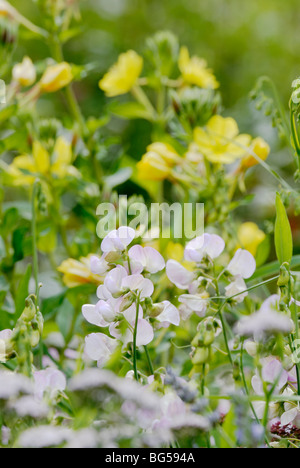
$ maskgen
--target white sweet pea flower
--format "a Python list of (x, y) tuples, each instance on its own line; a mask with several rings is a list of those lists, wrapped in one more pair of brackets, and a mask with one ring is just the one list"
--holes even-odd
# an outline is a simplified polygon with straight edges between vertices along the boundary
[(204, 317), (206, 312), (208, 303), (207, 299), (207, 295), (206, 293), (204, 294), (193, 294), (195, 295), (189, 294), (185, 294), (180, 296), (179, 298), (179, 302), (184, 305), (187, 309), (187, 316), (191, 315), (192, 312), (194, 312), (200, 317)]
[(235, 303), (242, 303), (246, 296), (247, 298), (248, 292), (243, 293), (247, 288), (247, 287), (244, 280), (243, 280), (242, 276), (239, 275), (235, 277), (234, 281), (229, 284), (225, 289), (225, 295), (226, 297), (230, 297), (234, 296), (238, 294), (239, 295), (234, 298)]
[(151, 297), (154, 291), (154, 286), (151, 280), (148, 279), (139, 274), (134, 274), (136, 275), (132, 275), (125, 277), (122, 281), (122, 288), (126, 289), (130, 289), (132, 291), (136, 291), (139, 293), (140, 299), (143, 299), (147, 297)]
[(90, 359), (97, 361), (98, 367), (102, 367), (109, 359), (111, 355), (115, 350), (119, 343), (114, 339), (107, 336), (101, 333), (92, 333), (85, 338), (85, 352)]
[(65, 375), (57, 369), (49, 367), (49, 368), (39, 371), (34, 372), (34, 395), (37, 400), (42, 400), (46, 391), (50, 394), (50, 398), (55, 398), (58, 392), (63, 392), (66, 388), (67, 383)]
[(105, 260), (104, 257), (99, 258), (98, 256), (92, 255), (90, 261), (91, 271), (93, 274), (102, 275), (107, 272), (108, 268), (108, 264)]
[(225, 247), (225, 243), (223, 239), (219, 236), (214, 234), (208, 234), (206, 233), (201, 236), (197, 237), (191, 241), (186, 245), (185, 252), (185, 259), (188, 261), (197, 262), (197, 263), (201, 262), (203, 258), (207, 256), (214, 259), (220, 256), (223, 251)]
[[(274, 389), (274, 394), (280, 394), (286, 385), (288, 381), (288, 373), (284, 369), (281, 363), (276, 359), (271, 357), (263, 360), (262, 375), (262, 381), (258, 373), (253, 377), (251, 382), (254, 390), (257, 395), (264, 396), (264, 384), (265, 382), (270, 390), (273, 386), (276, 381), (276, 385)], [(256, 414), (259, 419), (262, 419), (264, 415), (266, 403), (263, 400), (258, 402), (253, 402), (253, 404)], [(272, 419), (278, 416), (280, 408), (279, 404), (275, 402), (269, 402), (269, 419)]]
[(250, 278), (254, 273), (256, 269), (256, 262), (252, 254), (246, 250), (238, 249), (235, 254), (228, 266), (227, 269), (233, 276), (240, 276), (245, 279)]
[(119, 251), (123, 252), (131, 243), (134, 239), (136, 234), (134, 229), (129, 227), (123, 226), (118, 229), (111, 231), (103, 240), (101, 244), (101, 248), (104, 253), (107, 253), (115, 251)]
[(127, 271), (126, 270), (123, 266), (119, 265), (118, 266), (109, 272), (106, 276), (104, 281), (104, 285), (105, 287), (112, 295), (117, 294), (121, 292), (123, 287), (123, 281), (128, 275)]
[(136, 274), (137, 272), (141, 273), (145, 270), (152, 274), (154, 274), (164, 269), (165, 265), (164, 259), (160, 253), (155, 249), (151, 247), (147, 246), (148, 247), (143, 247), (139, 245), (135, 245), (129, 250), (128, 254), (130, 259), (130, 263)]
[[(289, 425), (294, 426), (298, 428), (300, 428), (300, 410), (299, 403), (286, 401), (284, 404), (284, 408), (285, 410), (280, 419), (283, 426)], [(291, 388), (286, 388), (283, 393), (283, 395), (286, 395), (288, 401), (288, 397), (294, 395), (294, 393)]]
[(260, 310), (248, 317), (242, 318), (237, 325), (236, 330), (239, 335), (244, 336), (254, 336), (255, 341), (260, 341), (269, 335), (282, 333), (283, 334), (288, 334), (292, 332), (294, 326), (292, 321), (289, 317), (282, 313), (277, 312), (275, 309), (277, 306), (279, 300), (279, 296), (273, 295), (263, 303)]
[(183, 266), (178, 262), (174, 260), (169, 260), (166, 265), (166, 272), (169, 279), (173, 284), (180, 289), (184, 290), (189, 288), (190, 284), (193, 282), (194, 278), (194, 273), (189, 271)]
[(180, 322), (180, 315), (178, 309), (172, 304), (168, 301), (163, 301), (162, 303), (164, 307), (163, 311), (156, 317), (155, 316), (156, 320), (160, 322), (162, 327), (166, 328), (171, 324), (176, 325), (174, 326), (179, 326)]

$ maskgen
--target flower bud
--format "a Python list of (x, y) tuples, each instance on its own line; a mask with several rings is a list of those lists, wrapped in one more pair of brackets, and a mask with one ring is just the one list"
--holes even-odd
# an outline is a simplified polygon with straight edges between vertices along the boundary
[(36, 312), (36, 308), (33, 299), (34, 296), (30, 296), (26, 299), (25, 304), (25, 308), (20, 318), (20, 320), (24, 321), (25, 322), (30, 322), (34, 319)]
[(30, 337), (29, 338), (31, 347), (34, 348), (39, 344), (40, 338), (40, 334), (38, 330), (34, 330), (30, 333)]
[(63, 88), (72, 82), (73, 76), (71, 65), (66, 62), (63, 62), (56, 65), (50, 66), (47, 68), (40, 81), (40, 87), (43, 92), (50, 93), (55, 92)]
[(135, 296), (132, 294), (130, 294), (123, 298), (123, 299), (121, 303), (119, 308), (120, 312), (124, 312), (126, 310), (133, 304), (135, 300)]
[(13, 67), (12, 76), (13, 74), (13, 80), (21, 85), (21, 86), (26, 87), (32, 85), (36, 80), (36, 71), (31, 59), (28, 57), (24, 57), (23, 61)]

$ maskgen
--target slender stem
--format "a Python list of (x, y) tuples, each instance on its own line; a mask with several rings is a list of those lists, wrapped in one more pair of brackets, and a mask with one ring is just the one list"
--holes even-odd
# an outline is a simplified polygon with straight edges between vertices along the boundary
[(153, 374), (154, 376), (154, 370), (151, 359), (149, 351), (147, 345), (144, 346), (144, 347), (148, 363), (149, 368), (152, 376)]
[(223, 310), (226, 303), (225, 301), (219, 309), (218, 314), (221, 321), (222, 327), (226, 350), (231, 364), (233, 367), (233, 361), (231, 353), (228, 342), (227, 334), (226, 329), (226, 323), (223, 316)]
[(137, 345), (136, 343), (137, 339), (138, 319), (139, 315), (140, 299), (140, 293), (137, 297), (136, 304), (136, 316), (134, 329), (133, 336), (133, 367), (135, 379), (138, 381), (139, 379), (138, 380), (137, 360)]
[(38, 263), (37, 240), (37, 234), (36, 211), (36, 199), (38, 192), (39, 187), (41, 182), (37, 179), (34, 183), (32, 197), (32, 246), (33, 266), (33, 270), (35, 282), (35, 292), (37, 299), (37, 305), (39, 305), (39, 292), (38, 269)]

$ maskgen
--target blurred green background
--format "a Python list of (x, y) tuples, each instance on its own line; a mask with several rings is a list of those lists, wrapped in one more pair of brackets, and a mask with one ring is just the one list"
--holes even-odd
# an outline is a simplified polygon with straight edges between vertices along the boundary
[[(147, 38), (158, 30), (169, 30), (178, 36), (181, 44), (189, 47), (191, 53), (205, 58), (213, 69), (221, 85), (225, 115), (231, 115), (237, 119), (241, 131), (263, 136), (271, 145), (273, 151), (268, 161), (277, 170), (282, 171), (287, 179), (292, 179), (293, 175), (290, 169), (291, 154), (281, 145), (269, 119), (255, 109), (254, 103), (250, 102), (249, 94), (262, 74), (272, 78), (287, 109), (292, 80), (300, 75), (300, 34), (299, 30), (300, 12), (299, 0), (253, 0), (249, 1), (233, 0), (77, 0), (81, 12), (81, 19), (76, 26), (82, 31), (65, 44), (64, 51), (66, 60), (79, 65), (91, 64), (91, 69), (84, 79), (75, 85), (75, 90), (85, 116), (101, 116), (110, 102), (98, 88), (98, 82), (108, 68), (114, 63), (121, 52), (132, 49), (142, 53)], [(108, 127), (111, 132), (121, 137), (122, 149), (136, 159), (140, 159), (151, 139), (151, 126), (146, 122), (136, 120), (128, 122), (113, 117)], [(262, 219), (274, 214), (274, 192), (279, 186), (265, 170), (258, 167), (253, 181), (247, 187), (257, 193), (249, 212), (242, 212), (245, 219)], [(34, 61), (44, 60), (49, 54), (47, 47), (38, 39), (34, 40), (23, 31), (15, 50), (15, 61), (21, 60), (24, 54), (29, 54)], [(11, 0), (12, 4), (35, 23), (42, 25), (44, 19), (40, 17), (36, 2), (32, 0)], [(60, 111), (65, 112), (65, 107), (59, 94), (40, 100), (39, 113), (58, 116)], [(76, 0), (67, 0), (71, 3)]]
[[(264, 73), (270, 75), (280, 88), (283, 97), (288, 98), (291, 80), (300, 73), (300, 36), (299, 31), (300, 9), (299, 0), (253, 0), (249, 1), (231, 0), (78, 0), (82, 14), (82, 34), (68, 43), (65, 49), (67, 60), (82, 64), (90, 62), (97, 64), (97, 70), (87, 78), (85, 92), (82, 96), (86, 111), (90, 113), (98, 113), (101, 96), (97, 88), (97, 80), (115, 60), (120, 52), (133, 48), (141, 52), (146, 38), (157, 30), (169, 30), (178, 35), (181, 43), (187, 45), (192, 53), (205, 57), (220, 81), (225, 107), (232, 107), (251, 90), (257, 78)], [(32, 20), (38, 23), (42, 23), (35, 1), (11, 0), (11, 3)], [(38, 60), (46, 55), (39, 42), (30, 42), (30, 51), (33, 59)], [(20, 43), (17, 54), (28, 53), (28, 44)]]

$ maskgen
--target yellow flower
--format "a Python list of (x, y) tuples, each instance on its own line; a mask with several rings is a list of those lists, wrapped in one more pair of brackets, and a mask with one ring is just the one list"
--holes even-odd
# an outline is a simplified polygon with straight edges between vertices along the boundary
[(169, 241), (165, 251), (165, 254), (166, 258), (170, 259), (175, 260), (178, 262), (182, 262), (182, 261), (184, 257), (184, 248), (182, 244), (177, 243), (170, 241)]
[(222, 116), (216, 115), (211, 118), (205, 128), (201, 128), (199, 127), (194, 130), (194, 139), (203, 155), (212, 163), (229, 164), (233, 163), (234, 161), (243, 157), (246, 153), (250, 143), (251, 139), (250, 135), (240, 134), (236, 121), (232, 118), (223, 118)]
[(63, 62), (58, 64), (50, 66), (46, 69), (40, 81), (40, 87), (43, 92), (50, 93), (58, 91), (66, 86), (72, 81), (73, 77), (72, 68), (67, 62)]
[(90, 260), (91, 256), (86, 257), (82, 257), (79, 261), (74, 259), (70, 258), (62, 262), (62, 264), (56, 269), (63, 274), (63, 281), (67, 287), (71, 288), (85, 284), (94, 284), (98, 285), (102, 283), (103, 279), (98, 275), (92, 273), (90, 266)]
[(138, 177), (143, 180), (161, 181), (166, 179), (171, 173), (172, 168), (175, 164), (181, 160), (179, 155), (171, 145), (163, 143), (157, 142), (148, 146), (147, 152), (143, 157), (141, 161), (137, 165), (138, 173)]
[(260, 244), (265, 240), (266, 234), (261, 230), (259, 228), (255, 223), (251, 222), (246, 222), (241, 225), (238, 230), (238, 234), (239, 246), (247, 250), (254, 256), (256, 255), (257, 249)]
[(55, 176), (58, 178), (63, 178), (69, 175), (77, 177), (79, 173), (76, 168), (72, 165), (72, 155), (71, 144), (66, 141), (63, 137), (59, 137), (54, 147), (52, 161), (50, 155), (40, 142), (36, 141), (33, 144), (32, 156), (30, 155), (21, 155), (16, 157), (8, 168), (7, 173), (13, 177), (14, 181), (14, 185), (20, 186), (33, 184), (37, 176), (41, 176), (48, 177)]
[(211, 69), (207, 69), (207, 62), (203, 59), (199, 58), (196, 56), (190, 57), (187, 47), (182, 47), (180, 51), (179, 62), (179, 68), (182, 74), (182, 76), (185, 82), (192, 85), (196, 85), (202, 88), (216, 89), (220, 86), (214, 75)]
[[(250, 150), (255, 154), (262, 160), (265, 161), (268, 157), (270, 153), (270, 147), (266, 141), (260, 137), (254, 139), (250, 147)], [(258, 164), (259, 164), (258, 160), (253, 156), (250, 153), (250, 155), (246, 157), (242, 160), (241, 164), (243, 168), (249, 168)]]
[(21, 85), (25, 87), (30, 86), (35, 82), (36, 78), (36, 71), (31, 59), (28, 57), (24, 57), (22, 63), (20, 63), (14, 66), (12, 72), (13, 80)]
[(128, 93), (136, 83), (142, 71), (143, 65), (143, 60), (134, 50), (130, 50), (125, 53), (120, 55), (116, 64), (112, 66), (99, 83), (100, 89), (104, 91), (107, 96), (112, 97)]

